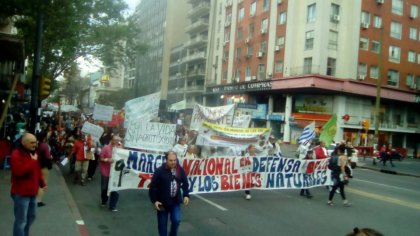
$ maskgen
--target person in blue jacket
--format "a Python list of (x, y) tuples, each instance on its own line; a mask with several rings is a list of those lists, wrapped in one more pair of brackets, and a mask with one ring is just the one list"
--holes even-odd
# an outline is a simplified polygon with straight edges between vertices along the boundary
[(171, 220), (170, 235), (177, 235), (178, 228), (180, 224), (181, 217), (180, 205), (182, 201), (187, 206), (189, 202), (189, 186), (185, 171), (177, 162), (177, 154), (173, 151), (168, 151), (165, 156), (166, 162), (154, 172), (149, 190), (149, 197), (154, 206), (157, 211), (158, 226), (159, 236), (167, 236), (168, 215), (170, 215)]

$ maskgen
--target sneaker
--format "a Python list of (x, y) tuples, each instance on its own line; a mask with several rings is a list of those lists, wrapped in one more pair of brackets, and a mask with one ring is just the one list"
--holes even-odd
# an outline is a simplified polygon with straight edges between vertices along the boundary
[(329, 206), (334, 206), (334, 205), (332, 201), (328, 201), (327, 204)]
[(91, 181), (93, 179), (90, 177), (88, 177), (88, 181)]
[(246, 198), (245, 196), (246, 200), (250, 200), (251, 199), (251, 195), (250, 194), (246, 194)]
[(37, 205), (38, 207), (42, 207), (46, 205), (46, 204), (42, 202), (38, 202)]
[(350, 207), (351, 205), (347, 200), (343, 202), (343, 206), (346, 207)]
[(119, 210), (115, 208), (112, 209), (109, 209), (113, 212), (117, 212)]

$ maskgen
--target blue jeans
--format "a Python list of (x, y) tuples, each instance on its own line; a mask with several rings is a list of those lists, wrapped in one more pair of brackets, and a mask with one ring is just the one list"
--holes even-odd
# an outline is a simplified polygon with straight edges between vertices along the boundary
[[(108, 194), (107, 196), (108, 189), (109, 177), (101, 175), (101, 201), (104, 206), (107, 203), (108, 199)], [(113, 190), (110, 194), (110, 198), (109, 207), (111, 210), (116, 209), (117, 201), (118, 203), (119, 196), (118, 192), (114, 191)]]
[(166, 209), (162, 211), (157, 211), (158, 227), (159, 235), (162, 236), (166, 236), (168, 235), (167, 230), (168, 220), (168, 215), (170, 215), (171, 223), (170, 233), (169, 235), (171, 236), (175, 236), (177, 235), (177, 231), (180, 224), (181, 216), (180, 208), (180, 204), (176, 204), (175, 203), (171, 209)]
[(15, 220), (13, 228), (13, 236), (25, 236), (29, 235), (29, 229), (32, 223), (34, 222), (36, 213), (36, 196), (22, 196), (11, 194), (11, 196), (14, 202), (14, 212)]

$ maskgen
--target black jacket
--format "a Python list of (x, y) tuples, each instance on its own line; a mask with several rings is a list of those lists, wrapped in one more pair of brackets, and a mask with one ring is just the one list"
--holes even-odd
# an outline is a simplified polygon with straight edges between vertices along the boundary
[[(149, 190), (149, 196), (152, 203), (154, 203), (157, 201), (161, 202), (165, 208), (171, 208), (174, 204), (178, 203), (182, 203), (183, 197), (189, 197), (189, 187), (188, 180), (186, 176), (185, 172), (182, 167), (177, 164), (176, 171), (176, 176), (174, 177), (173, 178), (171, 170), (166, 168), (166, 163), (157, 169), (153, 175), (151, 183)], [(177, 192), (175, 198), (171, 198), (170, 194), (171, 182), (174, 178), (177, 182)], [(183, 193), (181, 197), (181, 188)]]

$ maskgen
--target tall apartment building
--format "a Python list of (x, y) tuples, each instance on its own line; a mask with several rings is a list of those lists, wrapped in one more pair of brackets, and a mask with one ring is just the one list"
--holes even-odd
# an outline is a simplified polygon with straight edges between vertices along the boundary
[(205, 76), (208, 51), (207, 43), (208, 45), (209, 33), (211, 0), (190, 0), (191, 8), (188, 12), (189, 24), (184, 30), (188, 35), (188, 40), (178, 47), (174, 48), (172, 52), (171, 61), (168, 100), (171, 104), (185, 100), (185, 106), (182, 108), (193, 108), (195, 103), (203, 104), (203, 94), (205, 90)]
[[(301, 132), (301, 128), (314, 120), (319, 128), (334, 114), (338, 115), (336, 140), (348, 139), (356, 145), (391, 143), (395, 146), (414, 148), (419, 148), (420, 136), (420, 98), (419, 94), (420, 76), (420, 20), (418, 15), (419, 1), (412, 0), (225, 0), (219, 0), (215, 8), (214, 33), (209, 41), (209, 47), (213, 53), (209, 58), (206, 82), (206, 104), (213, 105), (234, 102), (256, 104), (260, 115), (252, 117), (254, 126), (271, 126), (274, 134), (288, 142), (294, 142)], [(374, 140), (375, 120), (379, 121), (379, 140)], [(380, 106), (377, 114), (375, 106), (378, 86), (380, 93)], [(367, 120), (370, 124), (367, 135), (361, 125), (362, 120)]]
[(168, 84), (169, 78), (169, 70), (171, 49), (187, 41), (187, 36), (184, 28), (188, 26), (187, 14), (191, 7), (186, 0), (179, 0), (175, 1), (167, 0), (142, 0), (136, 9), (133, 15), (136, 23), (140, 25), (139, 40), (146, 45), (147, 49), (144, 55), (138, 55), (136, 62), (129, 62), (128, 67), (133, 66), (127, 69), (128, 73), (126, 85), (136, 87), (136, 96), (142, 96), (161, 91), (161, 98), (164, 104), (167, 99)]

